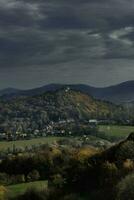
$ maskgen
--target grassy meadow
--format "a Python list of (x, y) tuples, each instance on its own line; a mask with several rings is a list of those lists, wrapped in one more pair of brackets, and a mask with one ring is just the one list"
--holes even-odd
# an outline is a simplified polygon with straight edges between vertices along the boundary
[(14, 144), (16, 148), (17, 147), (26, 147), (34, 145), (45, 144), (50, 144), (54, 142), (55, 141), (57, 141), (61, 139), (61, 137), (40, 137), (42, 138), (37, 138), (28, 140), (24, 140), (12, 141), (1, 141), (0, 144), (0, 151), (5, 150), (7, 150), (9, 148), (13, 148)]
[(106, 137), (112, 137), (110, 138), (121, 139), (119, 138), (123, 139), (127, 137), (131, 132), (134, 132), (134, 126), (126, 126), (110, 125), (100, 125), (99, 127), (99, 131), (104, 133)]
[(13, 185), (7, 187), (7, 190), (10, 196), (14, 197), (15, 196), (25, 193), (26, 190), (31, 188), (42, 189), (47, 188), (47, 181), (35, 181), (37, 182), (32, 182), (19, 184)]

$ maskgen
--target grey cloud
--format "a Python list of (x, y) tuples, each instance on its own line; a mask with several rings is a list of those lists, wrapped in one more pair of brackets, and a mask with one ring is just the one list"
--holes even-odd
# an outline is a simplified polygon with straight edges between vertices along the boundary
[[(23, 76), (27, 77), (26, 73), (29, 74), (31, 69), (35, 82), (40, 80), (38, 75), (36, 79), (36, 74), (45, 74), (50, 78), (50, 83), (59, 79), (63, 81), (62, 76), (71, 81), (75, 73), (77, 74), (77, 79), (75, 82), (85, 80), (86, 73), (80, 73), (83, 69), (89, 73), (89, 76), (93, 83), (92, 74), (96, 73), (100, 73), (100, 69), (104, 72), (112, 71), (111, 74), (114, 74), (117, 70), (109, 68), (108, 65), (112, 66), (111, 62), (118, 67), (119, 65), (119, 60), (126, 60), (131, 62), (134, 58), (134, 1), (130, 0), (50, 0), (1, 0), (0, 3), (0, 74), (5, 68), (4, 75), (10, 68), (12, 77), (14, 77), (13, 73), (19, 74), (21, 70)], [(51, 75), (57, 71), (58, 73), (55, 78)], [(15, 79), (17, 83), (20, 80)], [(64, 70), (67, 74), (65, 77)], [(44, 75), (47, 80), (48, 83), (48, 78)], [(86, 83), (90, 83), (88, 79)], [(31, 80), (31, 87), (33, 84)], [(103, 64), (100, 64), (102, 60)]]
[[(100, 34), (93, 33), (89, 30), (84, 31), (68, 30), (63, 30), (47, 31), (45, 32), (37, 30), (30, 30), (25, 33), (25, 29), (22, 33), (22, 31), (14, 32), (14, 31), (10, 34), (0, 33), (0, 47), (1, 45), (0, 54), (0, 62), (4, 67), (9, 65), (12, 66), (16, 65), (19, 66), (23, 66), (26, 64), (32, 65), (33, 64), (45, 64), (62, 63), (70, 61), (79, 59), (79, 58), (83, 59), (92, 58), (90, 59), (97, 58), (101, 58), (106, 52), (105, 46), (103, 38)], [(7, 60), (6, 57), (7, 53), (9, 55)]]
[(63, 0), (41, 1), (43, 0), (36, 1), (32, 0), (28, 1), (22, 0), (6, 0), (7, 3), (0, 3), (1, 11), (1, 21), (5, 21), (6, 25), (11, 25), (13, 24), (25, 26), (32, 24), (37, 25), (41, 28), (47, 29), (50, 28), (91, 28), (108, 29), (111, 27), (113, 28), (119, 26), (124, 26), (127, 22), (132, 23), (133, 19), (134, 3), (131, 1), (107, 0), (109, 1), (102, 0), (90, 1), (84, 0), (86, 1), (78, 0), (71, 0), (67, 1)]
[(97, 61), (88, 59), (90, 60), (83, 61), (79, 60), (66, 63), (56, 64), (50, 66), (46, 66), (46, 70), (44, 70), (44, 65), (29, 67), (31, 66), (26, 66), (27, 71), (21, 68), (22, 69), (15, 68), (7, 69), (5, 68), (1, 70), (0, 77), (1, 83), (1, 87), (9, 87), (28, 88), (32, 88), (44, 85), (45, 84), (52, 83), (74, 83), (72, 84), (83, 83), (88, 84), (96, 86), (107, 86), (112, 84), (116, 84), (123, 81), (128, 80), (132, 80), (133, 78), (134, 71), (133, 64), (134, 66), (134, 61), (132, 60), (110, 59), (112, 60), (97, 60)]

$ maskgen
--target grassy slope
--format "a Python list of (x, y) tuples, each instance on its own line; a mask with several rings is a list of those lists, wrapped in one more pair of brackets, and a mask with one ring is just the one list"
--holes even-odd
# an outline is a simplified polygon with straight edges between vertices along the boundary
[(17, 147), (23, 147), (35, 145), (42, 144), (48, 144), (46, 143), (51, 144), (53, 142), (61, 139), (61, 137), (43, 137), (45, 138), (41, 137), (43, 138), (39, 138), (28, 140), (13, 141), (7, 142), (8, 141), (2, 142), (4, 141), (0, 142), (0, 150), (6, 150), (8, 148), (13, 148), (13, 144), (14, 145)]
[(33, 188), (33, 187), (38, 189), (47, 188), (47, 181), (37, 181), (35, 182), (25, 183), (13, 185), (7, 187), (7, 189), (9, 193), (10, 196), (16, 196), (24, 193), (27, 189), (32, 188)]

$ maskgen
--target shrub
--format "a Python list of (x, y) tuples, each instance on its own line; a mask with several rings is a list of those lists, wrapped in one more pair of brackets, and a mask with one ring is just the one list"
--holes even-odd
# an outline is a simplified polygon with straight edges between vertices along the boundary
[(117, 161), (118, 160), (120, 161), (128, 159), (133, 159), (134, 157), (134, 142), (132, 141), (128, 141), (126, 142), (121, 145), (120, 146), (117, 151), (116, 154)]
[(131, 174), (127, 176), (118, 184), (117, 189), (118, 193), (117, 191), (117, 196), (116, 200), (133, 200), (134, 198), (134, 174)]
[(11, 179), (9, 177), (6, 173), (0, 173), (0, 184), (5, 185), (7, 185), (11, 183)]
[(134, 161), (130, 159), (126, 159), (123, 164), (124, 170), (130, 172), (128, 171), (132, 171), (134, 168)]
[(51, 186), (53, 186), (57, 188), (62, 188), (64, 184), (64, 180), (62, 176), (59, 174), (57, 174), (53, 176), (52, 179)]
[(107, 161), (107, 162), (104, 163), (101, 168), (100, 181), (100, 185), (101, 183), (103, 187), (105, 184), (106, 188), (107, 186), (111, 186), (115, 184), (118, 178), (118, 170), (115, 164), (113, 163), (111, 163)]
[(38, 171), (36, 170), (34, 170), (28, 174), (27, 177), (27, 181), (30, 181), (28, 182), (32, 181), (36, 181), (40, 179), (40, 175)]

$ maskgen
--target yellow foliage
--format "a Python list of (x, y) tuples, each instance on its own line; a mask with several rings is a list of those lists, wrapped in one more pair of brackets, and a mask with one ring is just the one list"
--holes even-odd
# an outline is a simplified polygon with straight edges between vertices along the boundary
[(0, 186), (0, 200), (5, 200), (5, 195), (6, 197), (7, 190), (4, 186)]
[(117, 169), (116, 165), (114, 164), (116, 163), (111, 163), (108, 161), (106, 161), (103, 165), (104, 168), (110, 171), (111, 170), (112, 171), (116, 171)]
[(90, 157), (97, 153), (97, 150), (95, 148), (91, 147), (83, 147), (85, 148), (81, 148), (77, 153), (76, 156), (77, 160), (81, 161), (85, 160), (85, 159)]
[(126, 159), (123, 164), (123, 167), (126, 169), (130, 170), (134, 169), (134, 162), (130, 159)]
[(60, 149), (59, 149), (55, 147), (53, 147), (52, 152), (52, 156), (56, 156), (61, 155), (61, 153)]

